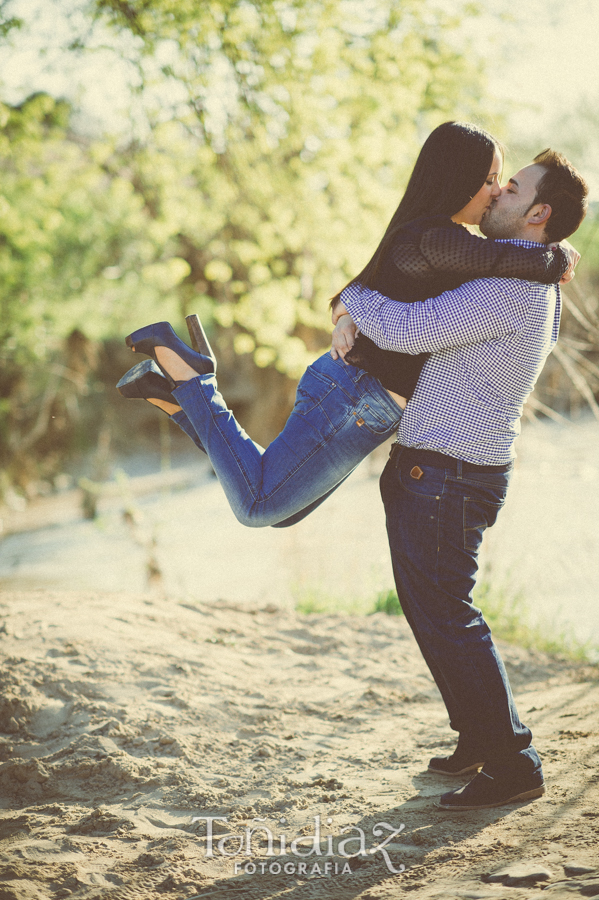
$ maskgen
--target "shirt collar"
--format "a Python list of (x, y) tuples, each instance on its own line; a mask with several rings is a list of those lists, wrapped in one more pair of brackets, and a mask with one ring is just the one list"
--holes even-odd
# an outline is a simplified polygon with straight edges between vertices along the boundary
[(510, 243), (530, 249), (540, 247), (545, 248), (548, 246), (541, 242), (535, 242), (530, 240), (522, 239), (497, 239), (496, 243)]

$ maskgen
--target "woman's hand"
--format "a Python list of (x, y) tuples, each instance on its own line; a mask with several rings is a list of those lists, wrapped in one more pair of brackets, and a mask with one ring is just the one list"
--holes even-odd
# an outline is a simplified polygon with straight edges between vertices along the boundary
[(559, 247), (565, 252), (568, 258), (569, 262), (568, 268), (560, 280), (560, 284), (565, 284), (572, 280), (575, 276), (575, 268), (581, 257), (580, 253), (566, 240), (563, 240), (558, 243), (556, 242), (552, 242), (548, 245), (549, 249), (553, 250)]
[(331, 355), (334, 360), (340, 358), (344, 360), (346, 355), (353, 347), (358, 329), (349, 314), (346, 312), (337, 317), (337, 322), (332, 334), (332, 342)]

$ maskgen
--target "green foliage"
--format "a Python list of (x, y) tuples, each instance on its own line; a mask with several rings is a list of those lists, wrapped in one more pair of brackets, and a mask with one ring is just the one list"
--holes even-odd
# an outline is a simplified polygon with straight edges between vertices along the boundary
[(581, 259), (577, 269), (577, 277), (592, 283), (595, 288), (599, 285), (599, 203), (590, 204), (586, 218), (571, 240), (581, 254)]
[(295, 603), (295, 611), (302, 615), (307, 615), (331, 613), (338, 612), (337, 603), (315, 591), (303, 591)]
[(0, 0), (0, 43), (6, 39), (10, 33), (19, 29), (22, 25), (22, 20), (17, 17), (10, 14), (10, 8), (12, 5), (12, 0)]
[(404, 615), (395, 589), (389, 589), (377, 592), (373, 602), (372, 597), (342, 596), (336, 596), (328, 594), (314, 587), (304, 587), (294, 589), (295, 601), (295, 608), (298, 613), (306, 615), (315, 614), (335, 614), (370, 615), (379, 612), (383, 612), (389, 615)]
[(492, 585), (484, 579), (477, 585), (474, 601), (480, 608), (494, 635), (516, 645), (529, 649), (536, 650), (558, 657), (577, 661), (598, 663), (599, 655), (599, 648), (580, 641), (566, 628), (531, 623), (531, 615), (529, 607), (522, 595), (510, 596), (506, 590)]
[[(68, 104), (36, 93), (18, 107), (0, 106), (0, 160), (4, 175), (0, 191), (0, 351), (3, 363), (0, 385), (0, 451), (15, 478), (30, 454), (51, 470), (68, 444), (83, 396), (103, 389), (94, 375), (96, 348), (146, 322), (198, 312), (212, 329), (222, 362), (219, 372), (236, 376), (246, 404), (262, 399), (261, 421), (287, 415), (280, 382), (299, 373), (329, 342), (328, 300), (368, 259), (382, 235), (423, 138), (438, 122), (451, 117), (472, 118), (480, 108), (482, 63), (455, 31), (461, 20), (476, 13), (476, 4), (457, 2), (451, 16), (441, 0), (368, 0), (253, 0), (129, 0), (81, 0), (77, 6), (86, 27), (71, 46), (84, 54), (95, 22), (114, 29), (142, 78), (140, 92), (151, 126), (145, 138), (125, 146), (108, 137), (91, 139), (73, 133)], [(269, 402), (259, 369), (278, 369), (278, 402)]]
[(175, 283), (188, 272), (185, 263), (170, 256), (168, 241), (153, 232), (144, 200), (136, 191), (123, 164), (113, 165), (114, 148), (108, 141), (89, 145), (69, 132), (70, 107), (44, 94), (35, 94), (18, 107), (0, 106), (0, 163), (3, 175), (0, 193), (0, 352), (2, 363), (0, 378), (0, 448), (4, 466), (19, 478), (28, 454), (37, 452), (51, 459), (54, 446), (61, 443), (76, 417), (79, 398), (94, 388), (87, 380), (94, 363), (95, 343), (130, 326), (134, 310), (143, 307), (149, 316), (178, 311)]
[(404, 615), (396, 592), (393, 588), (389, 590), (380, 592), (379, 593), (376, 598), (373, 613), (379, 612), (383, 612), (389, 615)]
[(301, 615), (327, 614), (334, 615), (365, 615), (369, 608), (368, 600), (361, 597), (344, 595), (340, 596), (331, 595), (316, 587), (296, 586), (293, 591), (295, 602), (294, 609)]
[[(197, 301), (214, 310), (215, 325), (229, 330), (236, 354), (251, 354), (257, 367), (271, 366), (296, 377), (326, 343), (328, 299), (363, 265), (374, 249), (399, 198), (400, 189), (425, 133), (442, 119), (461, 114), (469, 117), (478, 106), (482, 73), (476, 57), (452, 45), (445, 37), (466, 13), (475, 14), (474, 4), (457, 4), (453, 18), (434, 2), (377, 0), (368, 3), (328, 0), (319, 3), (223, 0), (202, 4), (192, 2), (97, 0), (96, 13), (118, 31), (129, 31), (139, 39), (134, 55), (149, 83), (161, 78), (173, 85), (173, 95), (186, 100), (168, 112), (155, 111), (153, 136), (136, 161), (146, 196), (151, 196), (168, 233), (178, 229), (183, 255), (192, 270), (181, 292), (184, 310)], [(155, 59), (163, 60), (157, 74)]]
[[(477, 585), (474, 601), (481, 610), (495, 637), (502, 638), (510, 643), (530, 650), (542, 652), (555, 657), (597, 666), (599, 662), (599, 648), (590, 642), (584, 643), (577, 639), (567, 628), (531, 622), (531, 613), (528, 605), (521, 595), (511, 595), (503, 588), (499, 588), (484, 579)], [(392, 589), (381, 591), (376, 595), (373, 606), (372, 599), (339, 597), (328, 595), (315, 588), (305, 589), (296, 592), (295, 611), (304, 615), (339, 614), (366, 615), (381, 612), (391, 615), (404, 615), (396, 591)]]

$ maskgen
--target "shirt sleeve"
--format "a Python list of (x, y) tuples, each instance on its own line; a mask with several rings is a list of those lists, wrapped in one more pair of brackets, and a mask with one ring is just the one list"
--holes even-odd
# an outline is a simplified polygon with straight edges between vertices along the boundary
[(376, 291), (356, 283), (350, 285), (341, 293), (341, 300), (362, 332), (382, 349), (404, 352), (412, 355), (425, 352), (435, 352), (490, 340), (514, 333), (521, 329), (526, 319), (528, 292), (517, 282), (509, 281), (509, 293), (501, 279), (485, 279), (469, 282), (426, 301), (408, 304), (392, 300)]
[(441, 275), (451, 275), (459, 278), (464, 282), (478, 278), (487, 277), (515, 278), (547, 284), (558, 283), (568, 266), (567, 256), (560, 247), (553, 251), (542, 245), (529, 248), (476, 236), (463, 227), (437, 225), (420, 231), (402, 230), (398, 235), (391, 252), (391, 258), (400, 275), (422, 280)]

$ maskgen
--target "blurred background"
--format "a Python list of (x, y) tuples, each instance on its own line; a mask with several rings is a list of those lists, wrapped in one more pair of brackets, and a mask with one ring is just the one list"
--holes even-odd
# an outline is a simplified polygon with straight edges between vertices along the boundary
[(136, 327), (167, 318), (185, 338), (184, 315), (199, 313), (218, 357), (221, 390), (251, 437), (265, 444), (278, 433), (292, 405), (298, 376), (329, 344), (328, 300), (367, 262), (395, 208), (420, 146), (433, 127), (451, 118), (475, 121), (492, 131), (508, 148), (505, 177), (549, 145), (567, 154), (591, 184), (591, 209), (574, 242), (582, 254), (577, 277), (566, 291), (560, 342), (527, 406), (514, 495), (488, 544), (486, 568), (502, 591), (523, 596), (533, 611), (572, 629), (583, 641), (598, 633), (599, 378), (599, 55), (599, 6), (592, 0), (530, 0), (520, 8), (503, 0), (217, 0), (204, 3), (139, 0), (0, 0), (0, 428), (1, 482), (0, 586), (148, 588), (318, 607), (325, 595), (347, 609), (392, 587), (382, 511), (375, 479), (386, 454), (371, 460), (310, 519), (288, 532), (250, 531), (235, 523), (204, 459), (170, 421), (148, 404), (120, 399), (113, 385), (133, 362), (122, 338)]

